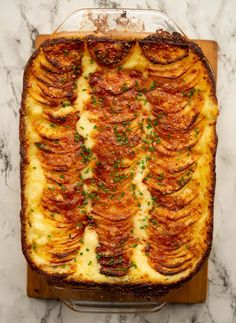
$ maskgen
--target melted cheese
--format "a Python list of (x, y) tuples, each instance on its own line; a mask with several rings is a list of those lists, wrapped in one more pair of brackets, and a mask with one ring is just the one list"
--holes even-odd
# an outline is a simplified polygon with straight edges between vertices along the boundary
[(122, 66), (122, 68), (127, 69), (134, 69), (143, 70), (147, 67), (151, 66), (150, 62), (142, 55), (142, 51), (140, 47), (137, 45), (135, 45), (135, 47), (132, 53), (125, 62)]
[(88, 80), (90, 74), (94, 72), (98, 69), (98, 65), (92, 60), (87, 51), (86, 51), (82, 59), (82, 66), (83, 72), (78, 80), (77, 85), (78, 92), (77, 99), (75, 103), (75, 108), (80, 112), (80, 118), (77, 123), (76, 127), (77, 131), (85, 140), (85, 146), (88, 148), (92, 148), (94, 144), (94, 141), (92, 137), (93, 132), (95, 132), (94, 128), (95, 124), (91, 121), (95, 118), (90, 112), (85, 110), (85, 106), (91, 100), (90, 91), (91, 91)]
[(100, 266), (99, 265), (96, 258), (96, 251), (95, 251), (98, 244), (98, 239), (97, 234), (95, 230), (89, 227), (88, 226), (85, 230), (84, 235), (83, 244), (79, 252), (77, 257), (76, 270), (76, 275), (83, 277), (86, 280), (93, 280), (93, 277), (97, 277), (99, 279), (100, 274), (99, 273)]
[(135, 189), (136, 196), (140, 202), (140, 206), (139, 211), (134, 218), (134, 236), (140, 239), (146, 239), (147, 237), (146, 231), (145, 228), (147, 227), (149, 218), (149, 212), (152, 208), (152, 200), (151, 195), (147, 188), (147, 187), (143, 182), (143, 180), (148, 173), (148, 169), (147, 164), (146, 157), (143, 157), (138, 163), (135, 176), (133, 182), (136, 186), (136, 191)]
[(94, 129), (95, 123), (92, 123), (89, 119), (89, 113), (87, 112), (82, 112), (79, 120), (77, 123), (76, 127), (77, 131), (85, 140), (85, 145), (86, 147), (91, 149), (92, 148), (94, 144), (94, 139), (93, 141), (92, 134)]

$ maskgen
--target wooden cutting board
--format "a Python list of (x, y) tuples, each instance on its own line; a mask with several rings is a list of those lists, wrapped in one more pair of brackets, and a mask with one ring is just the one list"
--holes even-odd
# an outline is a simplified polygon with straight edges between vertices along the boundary
[[(206, 262), (200, 272), (193, 277), (190, 281), (181, 287), (175, 290), (170, 291), (165, 298), (165, 302), (166, 301), (173, 303), (200, 303), (205, 301), (207, 296), (207, 287), (208, 267)], [(56, 297), (53, 292), (51, 287), (36, 273), (28, 266), (27, 271), (27, 295), (34, 298), (55, 299)], [(216, 79), (217, 71), (217, 44), (215, 41), (207, 40), (194, 40), (202, 49), (205, 55), (209, 61), (212, 67)], [(39, 35), (35, 41), (35, 49), (45, 40), (50, 37), (47, 35)], [(65, 299), (68, 295), (68, 292), (65, 291)], [(63, 297), (63, 290), (61, 294)]]

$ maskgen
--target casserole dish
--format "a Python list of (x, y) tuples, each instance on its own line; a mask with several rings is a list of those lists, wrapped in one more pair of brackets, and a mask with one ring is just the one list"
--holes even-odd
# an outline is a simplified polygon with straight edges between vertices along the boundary
[[(145, 34), (146, 35), (151, 32), (153, 32), (153, 30), (149, 31), (151, 29), (149, 21), (153, 21), (152, 20), (150, 15), (148, 20), (146, 18), (143, 22), (140, 18), (140, 11), (137, 11), (137, 18), (135, 15), (133, 11), (132, 14), (132, 23), (129, 16), (130, 11), (126, 10), (121, 12), (112, 10), (106, 10), (105, 13), (101, 10), (100, 9), (98, 10), (89, 11), (83, 10), (85, 11), (79, 11), (72, 15), (69, 20), (66, 20), (56, 31), (52, 36), (52, 38), (59, 37), (61, 37), (65, 35), (64, 33), (70, 34), (70, 36), (73, 36), (73, 33), (78, 33), (77, 30), (79, 30), (80, 35), (88, 33), (91, 34), (91, 25), (95, 26), (93, 29), (93, 33), (100, 36), (100, 34), (106, 34), (107, 37), (107, 35), (119, 32), (121, 34), (129, 34), (133, 31), (132, 28), (137, 32), (137, 30), (140, 36), (141, 32)], [(72, 308), (85, 301), (86, 300), (82, 300), (84, 296), (82, 295), (86, 295), (85, 298), (87, 297), (89, 292), (92, 292), (92, 296), (93, 300), (98, 302), (99, 300), (104, 299), (103, 300), (100, 305), (103, 307), (107, 307), (107, 301), (109, 306), (111, 304), (108, 301), (112, 299), (113, 301), (113, 306), (120, 306), (120, 301), (122, 304), (122, 306), (126, 306), (130, 309), (138, 298), (139, 300), (142, 293), (142, 291), (139, 292), (139, 297), (134, 294), (128, 294), (124, 295), (127, 290), (121, 290), (114, 294), (109, 291), (109, 294), (105, 295), (103, 289), (98, 286), (91, 284), (87, 288), (85, 287), (84, 291), (85, 293), (83, 294), (83, 289), (80, 287), (75, 286), (73, 289), (72, 285), (68, 290), (69, 291), (68, 295), (68, 297), (70, 293), (70, 299), (75, 298), (76, 300), (77, 301), (67, 300), (65, 301), (68, 306), (69, 304)], [(164, 26), (162, 29), (164, 29), (171, 32), (172, 33), (177, 30), (180, 31), (177, 26), (169, 20), (162, 14), (160, 12), (159, 16), (156, 16), (155, 22), (157, 25), (157, 29), (159, 30), (161, 29), (161, 19)], [(158, 271), (159, 271), (163, 274), (174, 274), (179, 272), (177, 271), (176, 271), (175, 267), (182, 267), (186, 269), (189, 264), (189, 256), (187, 256), (187, 260), (181, 265), (174, 264), (174, 268), (172, 263), (172, 265), (159, 266), (158, 264)], [(178, 44), (180, 59), (184, 59), (186, 52), (185, 48), (187, 45), (178, 35), (174, 43), (171, 44)], [(126, 144), (128, 140), (126, 137), (124, 140), (124, 134), (122, 138), (122, 136), (118, 129), (114, 127), (113, 131), (115, 136), (120, 144), (123, 145), (125, 142)], [(209, 224), (209, 232), (207, 235), (207, 247), (205, 251), (204, 252), (204, 256), (201, 261), (203, 261), (207, 255), (210, 249), (209, 248), (211, 240), (211, 224)], [(58, 278), (54, 275), (54, 277), (51, 281), (51, 282), (54, 286), (55, 291), (56, 291), (57, 296), (61, 298), (59, 295), (60, 295), (60, 286), (55, 286), (56, 285), (60, 283), (59, 275)], [(186, 183), (188, 183), (190, 179), (190, 176), (188, 175), (189, 179), (182, 179), (181, 182), (178, 179), (177, 191), (180, 188), (184, 187)], [(190, 101), (190, 98), (195, 95), (196, 90), (194, 88), (194, 92), (192, 89), (188, 94), (188, 92), (181, 94), (183, 98), (184, 97), (188, 97)], [(36, 141), (36, 145), (39, 149), (47, 152), (48, 150), (44, 143), (37, 143)], [(173, 54), (170, 54), (170, 57), (166, 57), (165, 54), (158, 63), (162, 64), (162, 60), (166, 61), (166, 59), (169, 60), (169, 63), (172, 63), (172, 59)], [(102, 266), (102, 270), (106, 270), (104, 272), (107, 276), (108, 274), (107, 264), (105, 261), (105, 265), (101, 262), (99, 261)], [(45, 156), (44, 159), (44, 165), (46, 161), (47, 168), (49, 164), (51, 168), (51, 169), (55, 170), (55, 168), (51, 162), (49, 161), (51, 160), (45, 160)], [(41, 247), (37, 247), (44, 243), (40, 237), (40, 240), (38, 246), (32, 244), (32, 248), (35, 249), (40, 250)], [(83, 129), (81, 122), (80, 121), (79, 128), (77, 126), (77, 131), (83, 138), (83, 133), (84, 132), (79, 129)], [(58, 64), (54, 57), (52, 57), (48, 56), (50, 61), (53, 65), (57, 66)], [(150, 44), (152, 44), (152, 38), (148, 39), (147, 37), (147, 39), (151, 41), (151, 43), (149, 43), (149, 49), (145, 52), (145, 56), (149, 59), (150, 54), (149, 54)], [(149, 303), (142, 302), (142, 305), (148, 307), (155, 305), (155, 301), (154, 303), (147, 302)], [(29, 255), (27, 247), (26, 249), (26, 244), (23, 244), (24, 249), (23, 249), (25, 254), (28, 258), (29, 260)], [(54, 104), (54, 101), (50, 101), (48, 97), (47, 101), (43, 101), (43, 104), (49, 105), (50, 104)], [(56, 256), (58, 259), (62, 259), (63, 257), (67, 257), (67, 254), (60, 254), (60, 257), (59, 256), (58, 252)], [(193, 247), (186, 247), (186, 250), (191, 250), (192, 256), (197, 251), (191, 248)], [(86, 147), (85, 151), (86, 153), (86, 159), (87, 159), (90, 152), (89, 147)], [(43, 84), (39, 83), (42, 90), (44, 94), (47, 93), (45, 88)], [(44, 199), (44, 207), (48, 208), (48, 206), (47, 206), (50, 201), (46, 199)], [(32, 92), (36, 100), (41, 100), (38, 95), (38, 94), (35, 96), (35, 89), (33, 89), (34, 92)], [(92, 44), (91, 49), (92, 51), (95, 44), (93, 39), (90, 39), (90, 44)], [(197, 131), (195, 131), (195, 139), (198, 138), (198, 137), (200, 130), (198, 129), (199, 130), (193, 129)], [(155, 256), (156, 257), (155, 253), (153, 254), (152, 249), (153, 251), (153, 247), (151, 244), (150, 248), (151, 256), (152, 254), (155, 260)], [(163, 35), (165, 35), (167, 44), (173, 40), (168, 40), (168, 35), (163, 32)], [(203, 57), (201, 53), (199, 51), (199, 56), (205, 63), (206, 68), (207, 64)], [(40, 254), (36, 252), (35, 258), (37, 261), (41, 258), (39, 256)], [(35, 237), (35, 232), (36, 232), (36, 236), (38, 231), (32, 231), (31, 229), (28, 230), (32, 232), (33, 238)], [(151, 91), (155, 89), (155, 87), (152, 83), (151, 85), (149, 85)], [(152, 225), (156, 225), (158, 223), (157, 222), (154, 218), (152, 222), (151, 220)], [(54, 42), (49, 43), (49, 47), (55, 44), (59, 44), (56, 41)], [(181, 208), (179, 206), (179, 200), (175, 200), (176, 206), (177, 204), (177, 208)], [(117, 270), (119, 269), (115, 269), (115, 271), (112, 271), (112, 275), (117, 275)], [(126, 88), (123, 92), (129, 91), (129, 86), (125, 83), (126, 84)], [(174, 250), (177, 249), (177, 251), (180, 247), (176, 245), (176, 247), (172, 247), (170, 248)], [(181, 253), (181, 258), (182, 256), (188, 253), (182, 250)], [(28, 89), (30, 89), (32, 83), (28, 82), (28, 86), (27, 84)], [(48, 53), (48, 49), (47, 49), (45, 44), (45, 47), (41, 47), (45, 49), (45, 53)], [(55, 128), (56, 126), (54, 123), (49, 125), (51, 126), (49, 127)], [(55, 178), (52, 178), (52, 175), (50, 175), (50, 181), (55, 181)], [(49, 186), (48, 190), (53, 191), (53, 186)], [(42, 128), (39, 124), (37, 127), (38, 127), (39, 133)], [(147, 128), (152, 128), (153, 125), (152, 125), (147, 124)], [(143, 48), (146, 48), (147, 44), (143, 42)], [(152, 188), (153, 182), (149, 182), (151, 190)], [(146, 17), (147, 13), (147, 11), (143, 11), (144, 16)], [(100, 261), (100, 257), (105, 257), (99, 253), (98, 256), (101, 256), (98, 258)], [(153, 299), (158, 299), (150, 296), (150, 300), (153, 301)], [(199, 97), (199, 101), (201, 98), (199, 93), (201, 92), (197, 91)], [(72, 46), (81, 46), (79, 45), (81, 44), (77, 43), (76, 44)], [(176, 226), (174, 229), (176, 230), (181, 228)], [(48, 234), (48, 239), (50, 239), (52, 235)], [(92, 261), (88, 261), (88, 265), (92, 264)], [(60, 264), (62, 262), (58, 262), (62, 268), (66, 268)], [(62, 277), (64, 275), (64, 271), (61, 270)], [(60, 186), (62, 191), (63, 191), (61, 182), (60, 181)], [(175, 135), (174, 135), (177, 141), (179, 137)], [(170, 257), (168, 261), (172, 261), (174, 260)], [(174, 238), (175, 232), (171, 233)], [(140, 187), (141, 189), (141, 187), (138, 182), (137, 184), (139, 188)], [(165, 198), (166, 202), (167, 204), (169, 200)], [(123, 75), (125, 73), (120, 72), (120, 75)], [(172, 187), (174, 185), (172, 184), (167, 184)], [(70, 27), (67, 26), (68, 22), (69, 21), (70, 21), (69, 25)], [(88, 249), (87, 247), (85, 251), (89, 251), (89, 247)], [(96, 88), (96, 79), (94, 85)], [(65, 107), (69, 105), (69, 104), (65, 105), (62, 106)], [(182, 127), (176, 125), (176, 127), (180, 128)], [(102, 236), (105, 233), (101, 231)], [(147, 27), (145, 24), (148, 21), (148, 22)], [(193, 68), (193, 73), (194, 75), (195, 71)], [(158, 249), (154, 251), (158, 253)], [(65, 56), (68, 56), (67, 51)], [(198, 51), (196, 48), (196, 53), (198, 53)], [(164, 180), (163, 179), (163, 178), (159, 180), (160, 181)], [(185, 226), (185, 230), (187, 228), (186, 224)], [(173, 256), (175, 253), (175, 251), (173, 251)], [(82, 15), (83, 18), (79, 19)], [(116, 167), (115, 168), (119, 168), (119, 165)], [(198, 270), (200, 265), (197, 266)], [(65, 288), (63, 285), (64, 291), (67, 286)], [(45, 137), (45, 134), (43, 134), (43, 137)], [(157, 145), (160, 141), (160, 139), (157, 143)], [(156, 184), (154, 182), (154, 188)], [(146, 221), (146, 219), (145, 219), (141, 221)], [(34, 223), (32, 227), (35, 227)], [(181, 234), (181, 231), (179, 231), (179, 234)], [(160, 305), (157, 305), (156, 309)], [(115, 177), (115, 182), (117, 182), (116, 179)], [(172, 206), (171, 205), (170, 203), (170, 209)], [(124, 264), (123, 260), (121, 263)], [(134, 268), (138, 268), (136, 267), (133, 265)], [(181, 282), (185, 281), (183, 279)], [(140, 286), (142, 290), (142, 286), (140, 285)], [(154, 31), (156, 30), (153, 27)], [(181, 126), (184, 127), (185, 127), (185, 125)], [(46, 154), (44, 153), (43, 157)], [(34, 210), (31, 212), (34, 213)], [(167, 75), (169, 75), (168, 73), (167, 71)], [(171, 139), (171, 137), (169, 138), (167, 139)], [(97, 154), (99, 155), (99, 151)], [(183, 226), (181, 230), (184, 228)], [(30, 236), (28, 233), (28, 237)], [(99, 305), (97, 302), (97, 306)], [(40, 83), (42, 80), (41, 78)], [(187, 100), (183, 100), (186, 101), (187, 103)], [(182, 145), (184, 146), (183, 142)], [(159, 190), (157, 191), (160, 191), (160, 187)], [(92, 226), (93, 224), (90, 223)], [(57, 265), (55, 268), (58, 267)], [(47, 68), (49, 68), (48, 65)], [(49, 154), (48, 157), (50, 157)], [(162, 186), (161, 183), (160, 186)], [(171, 188), (168, 189), (171, 190)], [(140, 195), (142, 195), (141, 192)], [(50, 243), (47, 244), (50, 245)], [(116, 301), (117, 299), (118, 303)], [(136, 17), (137, 19), (135, 20)], [(158, 42), (158, 37), (157, 40)], [(125, 45), (126, 47), (126, 42)], [(155, 73), (154, 76), (155, 78)], [(82, 120), (82, 115), (81, 118)], [(158, 124), (154, 125), (155, 126)], [(78, 141), (80, 140), (79, 138)], [(122, 179), (124, 178), (123, 176)], [(122, 197), (124, 196), (123, 194)], [(163, 237), (162, 240), (164, 239)], [(51, 247), (52, 249), (52, 244)], [(31, 253), (33, 252), (32, 250)], [(103, 252), (105, 251), (100, 251)], [(120, 259), (119, 262), (120, 264)], [(188, 279), (190, 278), (189, 276)], [(78, 302), (79, 299), (79, 304)], [(91, 302), (90, 305), (92, 304)], [(89, 291), (88, 290), (89, 287)]]

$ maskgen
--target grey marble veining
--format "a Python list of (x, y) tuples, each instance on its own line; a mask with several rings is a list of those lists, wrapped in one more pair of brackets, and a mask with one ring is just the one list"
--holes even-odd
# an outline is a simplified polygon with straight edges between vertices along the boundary
[[(0, 252), (1, 256), (0, 269), (0, 323), (54, 323), (79, 322), (90, 323), (94, 322), (117, 323), (228, 323), (236, 322), (236, 260), (235, 256), (236, 240), (236, 219), (235, 215), (236, 203), (236, 98), (236, 0), (213, 0), (209, 1), (199, 0), (176, 1), (170, 0), (143, 0), (139, 1), (109, 0), (50, 0), (10, 0), (6, 1), (2, 0), (0, 4), (0, 107), (1, 111), (0, 124), (0, 207)], [(20, 226), (18, 213), (20, 209), (18, 127), (19, 107), (21, 98), (23, 70), (27, 60), (32, 52), (34, 39), (40, 33), (47, 33), (53, 31), (57, 26), (68, 14), (77, 9), (85, 7), (98, 7), (117, 8), (121, 7), (159, 9), (165, 12), (176, 21), (190, 38), (215, 39), (219, 45), (218, 83), (217, 88), (220, 107), (220, 116), (218, 121), (217, 130), (219, 138), (216, 169), (217, 173), (217, 180), (215, 202), (215, 218), (214, 241), (209, 263), (209, 295), (206, 303), (194, 305), (169, 305), (160, 312), (142, 315), (78, 314), (71, 311), (59, 302), (30, 299), (25, 296), (25, 286), (26, 268), (20, 245)]]

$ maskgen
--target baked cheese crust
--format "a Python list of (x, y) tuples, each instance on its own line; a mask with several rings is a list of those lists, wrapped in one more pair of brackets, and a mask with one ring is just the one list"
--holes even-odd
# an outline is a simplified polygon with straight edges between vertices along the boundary
[(218, 111), (213, 76), (206, 60), (197, 45), (176, 33), (172, 34), (161, 31), (142, 39), (119, 39), (91, 36), (83, 38), (67, 37), (50, 40), (43, 43), (30, 59), (25, 69), (20, 124), (22, 199), (21, 219), (23, 252), (30, 265), (51, 283), (62, 284), (109, 286), (136, 291), (141, 287), (149, 293), (154, 291), (159, 295), (189, 279), (200, 269), (210, 251), (212, 237), (215, 176), (214, 163), (217, 140), (215, 127)]

